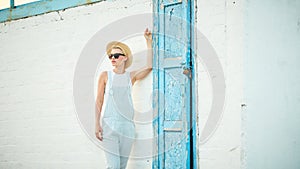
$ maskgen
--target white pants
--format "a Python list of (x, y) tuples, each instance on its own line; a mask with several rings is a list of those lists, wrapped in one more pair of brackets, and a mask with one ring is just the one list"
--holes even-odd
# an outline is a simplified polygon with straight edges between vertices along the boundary
[[(128, 137), (125, 133), (112, 130), (107, 124), (103, 123), (102, 127), (103, 129), (103, 136), (102, 145), (105, 152), (106, 160), (106, 169), (125, 169), (127, 165), (128, 160), (134, 140), (134, 138), (130, 137)], [(131, 129), (126, 129), (126, 127), (123, 129), (128, 130), (133, 130)], [(126, 131), (129, 132), (136, 132), (134, 131)]]

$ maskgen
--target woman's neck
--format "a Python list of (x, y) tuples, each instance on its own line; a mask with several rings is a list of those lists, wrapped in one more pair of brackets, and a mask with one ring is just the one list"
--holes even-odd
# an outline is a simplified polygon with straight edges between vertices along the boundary
[(125, 72), (125, 68), (123, 67), (116, 67), (112, 70), (117, 74), (123, 74)]

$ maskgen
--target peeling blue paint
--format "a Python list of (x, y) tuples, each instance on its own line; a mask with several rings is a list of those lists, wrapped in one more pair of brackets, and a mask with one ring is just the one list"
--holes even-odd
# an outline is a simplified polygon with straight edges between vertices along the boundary
[(10, 0), (10, 8), (14, 8), (15, 7), (14, 2), (14, 0)]
[(191, 3), (190, 1), (175, 0), (166, 2), (162, 0), (158, 1), (153, 1), (154, 7), (154, 33), (158, 35), (154, 39), (154, 70), (153, 89), (158, 91), (162, 94), (155, 95), (154, 100), (154, 109), (158, 119), (153, 122), (156, 137), (157, 155), (153, 160), (153, 169), (157, 169), (196, 168), (194, 157), (194, 151), (191, 151), (190, 147), (193, 142), (190, 137), (191, 133), (189, 129), (192, 126), (190, 122), (195, 116), (190, 114), (192, 112), (192, 106), (191, 90), (193, 86), (190, 77), (183, 74), (183, 70), (187, 68), (192, 68), (191, 62), (193, 55), (191, 51), (191, 22), (193, 21)]
[(39, 0), (41, 1), (30, 2), (32, 3), (27, 3), (22, 5), (16, 6), (13, 8), (8, 8), (0, 10), (0, 22), (2, 22), (14, 20), (28, 17), (42, 14), (54, 11), (62, 10), (73, 7), (89, 4), (99, 2), (104, 0), (69, 0), (65, 1), (57, 0)]

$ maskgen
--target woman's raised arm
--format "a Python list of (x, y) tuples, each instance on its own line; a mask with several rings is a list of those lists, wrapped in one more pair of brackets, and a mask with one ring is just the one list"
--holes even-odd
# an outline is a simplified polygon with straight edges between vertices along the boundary
[(140, 80), (146, 77), (152, 70), (152, 61), (153, 57), (152, 44), (152, 35), (151, 31), (147, 28), (144, 33), (144, 36), (146, 40), (147, 46), (147, 65), (143, 68), (139, 70), (131, 72), (131, 80), (134, 85), (135, 81)]

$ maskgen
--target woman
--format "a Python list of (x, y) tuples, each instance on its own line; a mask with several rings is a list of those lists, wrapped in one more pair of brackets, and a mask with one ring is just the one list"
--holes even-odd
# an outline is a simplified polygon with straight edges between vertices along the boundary
[[(106, 52), (110, 60), (113, 67), (114, 67), (112, 71), (101, 72), (98, 83), (98, 89), (96, 102), (95, 135), (100, 141), (105, 151), (107, 168), (120, 169), (120, 168), (125, 169), (134, 139), (135, 131), (133, 116), (134, 111), (133, 108), (131, 94), (131, 88), (137, 80), (140, 80), (146, 77), (152, 70), (152, 34), (147, 28), (144, 33), (147, 44), (148, 51), (147, 58), (147, 65), (145, 68), (138, 71), (127, 72), (126, 69), (132, 64), (132, 57), (130, 48), (124, 43), (114, 41), (109, 43), (106, 48)], [(105, 99), (106, 103), (102, 123), (100, 123), (101, 111)]]

